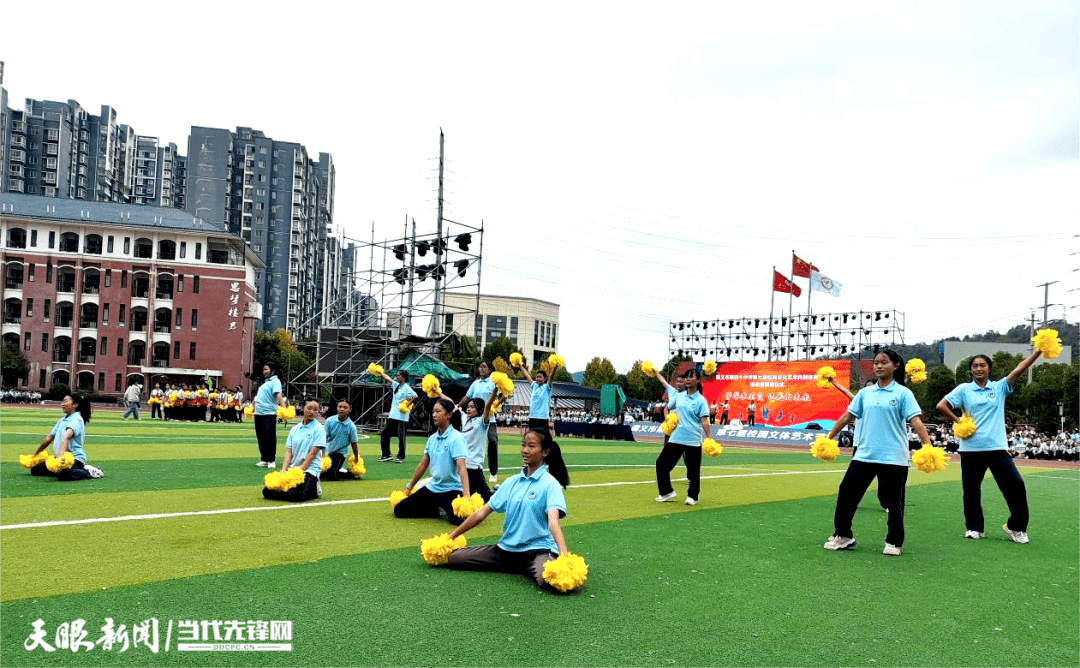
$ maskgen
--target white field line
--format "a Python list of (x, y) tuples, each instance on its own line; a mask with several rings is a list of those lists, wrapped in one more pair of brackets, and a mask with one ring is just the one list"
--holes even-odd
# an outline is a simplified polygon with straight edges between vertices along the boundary
[[(214, 515), (261, 511), (271, 511), (376, 502), (387, 502), (387, 496), (372, 498), (354, 499), (296, 504), (290, 503), (282, 505), (179, 512), (82, 519), (78, 520), (53, 521), (18, 524), (0, 525), (0, 530), (37, 528), (139, 520), (154, 520), (181, 517)], [(821, 473), (842, 473), (842, 470), (801, 471), (791, 471), (760, 473), (701, 476), (702, 479), (757, 477), (776, 475), (795, 475)], [(641, 481), (624, 481), (575, 485), (574, 489), (597, 487), (604, 487), (628, 485), (655, 484), (655, 479)], [(675, 482), (687, 480), (685, 478), (673, 478)]]

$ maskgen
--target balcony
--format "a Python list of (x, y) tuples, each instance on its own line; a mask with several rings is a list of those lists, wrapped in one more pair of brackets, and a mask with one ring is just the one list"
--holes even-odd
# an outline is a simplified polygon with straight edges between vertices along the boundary
[(21, 276), (17, 277), (9, 276), (5, 278), (5, 288), (9, 290), (19, 290), (23, 289), (23, 280)]
[(96, 355), (80, 354), (78, 357), (78, 364), (96, 364)]
[(64, 363), (70, 363), (71, 355), (70, 351), (60, 350), (54, 350), (53, 358), (53, 362)]

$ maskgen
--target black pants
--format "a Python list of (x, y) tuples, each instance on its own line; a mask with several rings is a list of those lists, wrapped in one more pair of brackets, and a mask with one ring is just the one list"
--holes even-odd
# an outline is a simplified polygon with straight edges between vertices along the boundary
[(391, 418), (386, 420), (386, 424), (380, 433), (380, 441), (382, 457), (390, 457), (391, 450), (390, 445), (391, 438), (396, 435), (398, 439), (398, 453), (397, 458), (401, 459), (405, 459), (406, 441), (406, 432), (407, 422)]
[(276, 460), (276, 415), (255, 415), (254, 419), (255, 431), (258, 442), (261, 460), (265, 462), (272, 462)]
[(433, 492), (426, 487), (415, 491), (394, 507), (394, 513), (397, 518), (407, 519), (418, 518), (436, 518), (440, 516), (440, 508), (444, 511), (449, 522), (454, 525), (462, 524), (463, 518), (457, 517), (454, 512), (452, 506), (452, 501), (463, 493), (459, 490), (454, 490), (443, 492)]
[(684, 458), (689, 485), (687, 492), (687, 497), (697, 500), (700, 492), (700, 476), (702, 453), (702, 448), (700, 447), (668, 442), (663, 448), (655, 463), (656, 477), (660, 495), (665, 495), (674, 491), (671, 481), (671, 472), (679, 461), (680, 457)]
[(455, 550), (451, 553), (447, 566), (452, 569), (478, 571), (490, 571), (524, 575), (534, 581), (537, 586), (554, 591), (558, 591), (542, 578), (545, 562), (555, 559), (558, 555), (546, 549), (513, 552), (504, 550), (496, 545), (484, 545), (482, 546), (466, 547)]
[(467, 468), (467, 472), (469, 485), (470, 493), (479, 493), (485, 503), (489, 500), (493, 493), (489, 487), (485, 478), (483, 468)]
[(748, 420), (747, 422), (748, 426), (755, 426), (755, 414), (751, 412), (748, 416)]
[(834, 535), (853, 538), (852, 521), (859, 504), (872, 481), (877, 477), (879, 488), (879, 499), (884, 495), (884, 504), (888, 511), (886, 542), (900, 548), (905, 539), (904, 518), (904, 505), (908, 467), (900, 465), (869, 463), (852, 459), (840, 485), (834, 517)]
[(356, 480), (351, 473), (339, 473), (340, 469), (346, 466), (346, 460), (347, 458), (345, 453), (330, 453), (331, 464), (329, 468), (321, 473), (320, 479), (327, 481), (350, 480)]
[(30, 469), (31, 476), (50, 477), (55, 477), (59, 481), (81, 480), (91, 478), (90, 473), (85, 470), (84, 463), (76, 459), (71, 468), (54, 473), (48, 469), (45, 463), (39, 463)]
[(161, 404), (155, 403), (151, 405), (151, 419), (155, 418), (159, 418), (159, 419), (163, 417)]
[(498, 460), (498, 429), (497, 424), (492, 423), (489, 428), (487, 434), (487, 457), (489, 470), (492, 476), (496, 475), (499, 469)]
[(287, 491), (270, 490), (264, 486), (262, 492), (264, 499), (271, 500), (277, 500), (295, 502), (301, 502), (312, 499), (318, 498), (318, 478), (310, 473), (306, 472), (304, 482), (299, 484)]
[(545, 418), (539, 418), (529, 417), (527, 429), (529, 430), (540, 429), (550, 433), (549, 420)]
[(1026, 495), (1026, 486), (1007, 451), (1001, 450), (981, 452), (961, 452), (961, 463), (964, 513), (966, 529), (980, 532), (984, 532), (984, 518), (981, 502), (981, 485), (988, 468), (1004, 497), (1010, 512), (1007, 525), (1013, 531), (1026, 531), (1029, 520), (1029, 510)]

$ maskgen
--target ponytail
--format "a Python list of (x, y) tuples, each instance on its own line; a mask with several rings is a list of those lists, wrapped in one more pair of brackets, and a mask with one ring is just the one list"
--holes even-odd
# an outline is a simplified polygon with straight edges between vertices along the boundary
[(89, 399), (77, 393), (73, 393), (66, 395), (71, 398), (82, 418), (84, 423), (89, 423), (91, 419), (92, 408)]
[(537, 434), (541, 439), (541, 449), (548, 452), (544, 459), (544, 463), (548, 468), (548, 473), (555, 478), (561, 487), (565, 488), (569, 487), (570, 481), (568, 471), (562, 455), (560, 446), (546, 429), (536, 428), (528, 430)]

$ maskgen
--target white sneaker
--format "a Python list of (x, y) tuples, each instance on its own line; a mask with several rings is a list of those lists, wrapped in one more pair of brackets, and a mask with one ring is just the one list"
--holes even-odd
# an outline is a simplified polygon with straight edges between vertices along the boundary
[(676, 497), (676, 492), (673, 491), (667, 494), (657, 496), (655, 499), (656, 502), (668, 502), (674, 500)]
[(347, 468), (343, 467), (341, 469), (340, 467), (338, 473), (341, 474), (348, 474), (349, 472), (349, 470)]
[(268, 464), (264, 461), (261, 460), (256, 463), (256, 466), (262, 467), (266, 467), (267, 465)]
[(316, 492), (317, 498), (321, 498), (323, 493), (322, 489), (321, 480), (317, 480), (317, 487)]
[(272, 469), (276, 468), (276, 460), (272, 460), (267, 462), (266, 462), (265, 466), (270, 469)]
[(697, 500), (693, 498), (689, 497), (687, 497), (684, 503), (688, 506), (692, 506), (696, 504)]
[(91, 465), (84, 465), (84, 469), (90, 474), (91, 478), (102, 478), (104, 475), (103, 471)]
[(969, 539), (981, 539), (985, 537), (985, 533), (973, 530), (967, 530), (964, 535), (964, 538)]
[(890, 556), (901, 556), (901, 551), (900, 547), (887, 543), (886, 543), (884, 547), (883, 554)]
[(489, 483), (494, 484), (496, 484), (498, 480), (497, 475), (498, 474), (493, 474), (489, 476)]
[(1014, 531), (1008, 528), (1007, 524), (1002, 526), (1002, 528), (1012, 539), (1015, 542), (1023, 544), (1029, 543), (1029, 539), (1025, 531)]
[(836, 551), (854, 548), (857, 543), (853, 538), (834, 535), (829, 538), (827, 542), (822, 546), (826, 549)]

